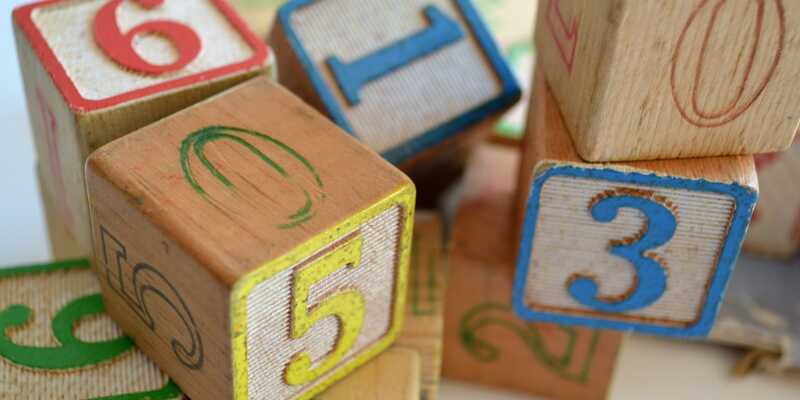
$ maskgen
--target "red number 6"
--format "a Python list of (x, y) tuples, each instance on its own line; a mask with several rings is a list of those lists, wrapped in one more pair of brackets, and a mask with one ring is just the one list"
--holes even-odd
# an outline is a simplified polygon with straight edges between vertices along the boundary
[[(201, 50), (201, 41), (198, 35), (188, 26), (173, 21), (163, 20), (156, 20), (143, 23), (123, 34), (117, 23), (116, 12), (124, 0), (111, 0), (97, 12), (94, 23), (94, 35), (96, 43), (108, 56), (121, 65), (133, 71), (151, 75), (156, 75), (179, 70), (187, 65), (195, 59)], [(158, 34), (171, 40), (179, 55), (178, 59), (171, 64), (161, 65), (153, 64), (145, 60), (137, 54), (133, 46), (134, 37), (141, 34)], [(143, 8), (150, 9), (163, 4), (164, 0), (136, 0)]]

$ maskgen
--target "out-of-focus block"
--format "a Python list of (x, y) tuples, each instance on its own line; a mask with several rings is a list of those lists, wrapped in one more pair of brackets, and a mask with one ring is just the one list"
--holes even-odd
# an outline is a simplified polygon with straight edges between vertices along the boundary
[(798, 113), (800, 77), (796, 72), (800, 54), (800, 29), (794, 21), (800, 19), (800, 2), (789, 0), (730, 1), (710, 0), (660, 1), (654, 0), (540, 0), (539, 5), (536, 38), (539, 60), (580, 155), (588, 161), (625, 161), (753, 154), (783, 150), (790, 146), (800, 121)]
[(90, 269), (88, 260), (78, 260), (0, 269), (0, 398), (21, 400), (122, 398), (129, 399), (177, 399), (183, 397), (178, 387), (148, 359), (105, 313), (97, 279)]
[(47, 187), (43, 183), (41, 168), (37, 167), (37, 178), (40, 194), (41, 203), (44, 215), (50, 247), (52, 259), (62, 260), (87, 257), (89, 253), (78, 244), (62, 221), (57, 211), (57, 207), (54, 203), (54, 198)]
[(757, 198), (757, 180), (752, 156), (743, 156), (614, 164), (593, 164), (582, 161), (575, 151), (556, 104), (542, 76), (536, 74), (519, 184), (520, 208), (525, 208), (513, 301), (516, 312), (526, 319), (599, 328), (630, 330), (673, 336), (706, 336), (712, 327), (745, 235)]
[(237, 10), (253, 31), (260, 37), (266, 37), (271, 27), (278, 9), (287, 0), (230, 0), (232, 4)]
[(441, 217), (436, 212), (416, 212), (411, 260), (409, 268), (407, 303), (404, 326), (394, 347), (414, 349), (421, 357), (421, 391), (417, 399), (435, 400), (438, 396), (441, 368), (443, 328), (443, 305), (446, 288), (446, 267), (443, 250), (443, 229)]
[(96, 246), (95, 263), (110, 314), (193, 399), (293, 398), (308, 399), (387, 348), (400, 332), (405, 305), (407, 269), (411, 245), (414, 205), (414, 187), (404, 175), (284, 89), (264, 78), (257, 78), (102, 147), (89, 158), (86, 173)]
[(445, 314), (445, 337), (443, 375), (448, 378), (558, 399), (603, 399), (607, 393), (622, 338), (621, 333), (524, 321), (514, 314), (510, 304), (515, 252), (513, 202), (515, 173), (518, 167), (519, 157), (515, 149), (486, 144), (476, 149), (465, 179), (465, 193), (455, 218), (448, 262), (450, 266)]
[(759, 203), (755, 211), (752, 222), (744, 243), (744, 250), (782, 258), (792, 257), (800, 247), (800, 187), (798, 183), (800, 179), (800, 141), (797, 141), (790, 149), (783, 153), (775, 153), (755, 156), (755, 160), (759, 183), (760, 195)]
[(48, 187), (60, 219), (85, 251), (92, 249), (83, 170), (87, 156), (102, 145), (270, 69), (271, 61), (266, 45), (253, 34), (225, 0), (167, 0), (107, 1), (46, 0), (19, 7), (13, 13), (14, 28), (35, 144), (42, 169), (43, 184)]
[(412, 350), (401, 349), (393, 347), (380, 355), (315, 398), (318, 400), (420, 400), (420, 356)]
[(471, 127), (498, 114), (515, 103), (520, 97), (519, 87), (487, 28), (470, 0), (410, 0), (392, 3), (390, 8), (383, 0), (292, 0), (280, 9), (271, 37), (271, 42), (278, 56), (279, 70), (293, 73), (280, 73), (280, 82), (323, 112), (346, 130), (393, 163), (399, 164), (422, 157), (424, 153), (452, 145), (453, 141), (470, 136)]

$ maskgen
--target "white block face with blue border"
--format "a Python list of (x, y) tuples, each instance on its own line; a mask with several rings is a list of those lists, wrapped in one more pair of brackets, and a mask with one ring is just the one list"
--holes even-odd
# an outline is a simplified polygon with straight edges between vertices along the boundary
[(400, 163), (461, 133), (471, 126), (513, 105), (520, 96), (519, 87), (490, 34), (470, 0), (294, 0), (281, 7), (278, 20), (304, 71), (292, 71), (305, 74), (328, 115), (339, 125), (391, 162)]
[(757, 198), (756, 190), (733, 183), (722, 183), (668, 176), (598, 165), (591, 166), (563, 164), (539, 171), (533, 182), (528, 200), (513, 294), (515, 311), (525, 319), (569, 325), (583, 325), (606, 329), (630, 330), (678, 337), (703, 337), (710, 331), (722, 300)]

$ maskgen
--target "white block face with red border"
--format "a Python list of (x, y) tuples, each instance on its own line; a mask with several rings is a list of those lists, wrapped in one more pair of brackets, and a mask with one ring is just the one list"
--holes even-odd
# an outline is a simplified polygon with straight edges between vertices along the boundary
[(88, 250), (91, 246), (82, 167), (89, 153), (107, 143), (256, 75), (269, 72), (272, 62), (270, 53), (264, 43), (255, 36), (225, 0), (46, 0), (19, 7), (12, 14), (33, 132), (46, 191), (56, 205), (58, 216), (83, 248)]

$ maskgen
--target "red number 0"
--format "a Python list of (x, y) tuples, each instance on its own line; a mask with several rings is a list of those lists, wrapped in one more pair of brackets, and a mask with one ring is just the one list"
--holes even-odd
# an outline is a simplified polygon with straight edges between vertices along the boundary
[[(198, 35), (186, 25), (167, 20), (156, 20), (143, 23), (135, 27), (125, 34), (121, 31), (117, 22), (116, 12), (124, 0), (111, 0), (97, 12), (94, 23), (94, 35), (96, 43), (108, 56), (121, 65), (131, 70), (145, 74), (156, 75), (179, 70), (187, 65), (195, 59), (201, 50), (201, 41)], [(150, 63), (137, 54), (133, 46), (134, 38), (141, 34), (158, 34), (171, 40), (179, 55), (178, 59), (171, 64), (159, 65)], [(136, 0), (143, 8), (150, 9), (163, 4), (164, 0)]]

